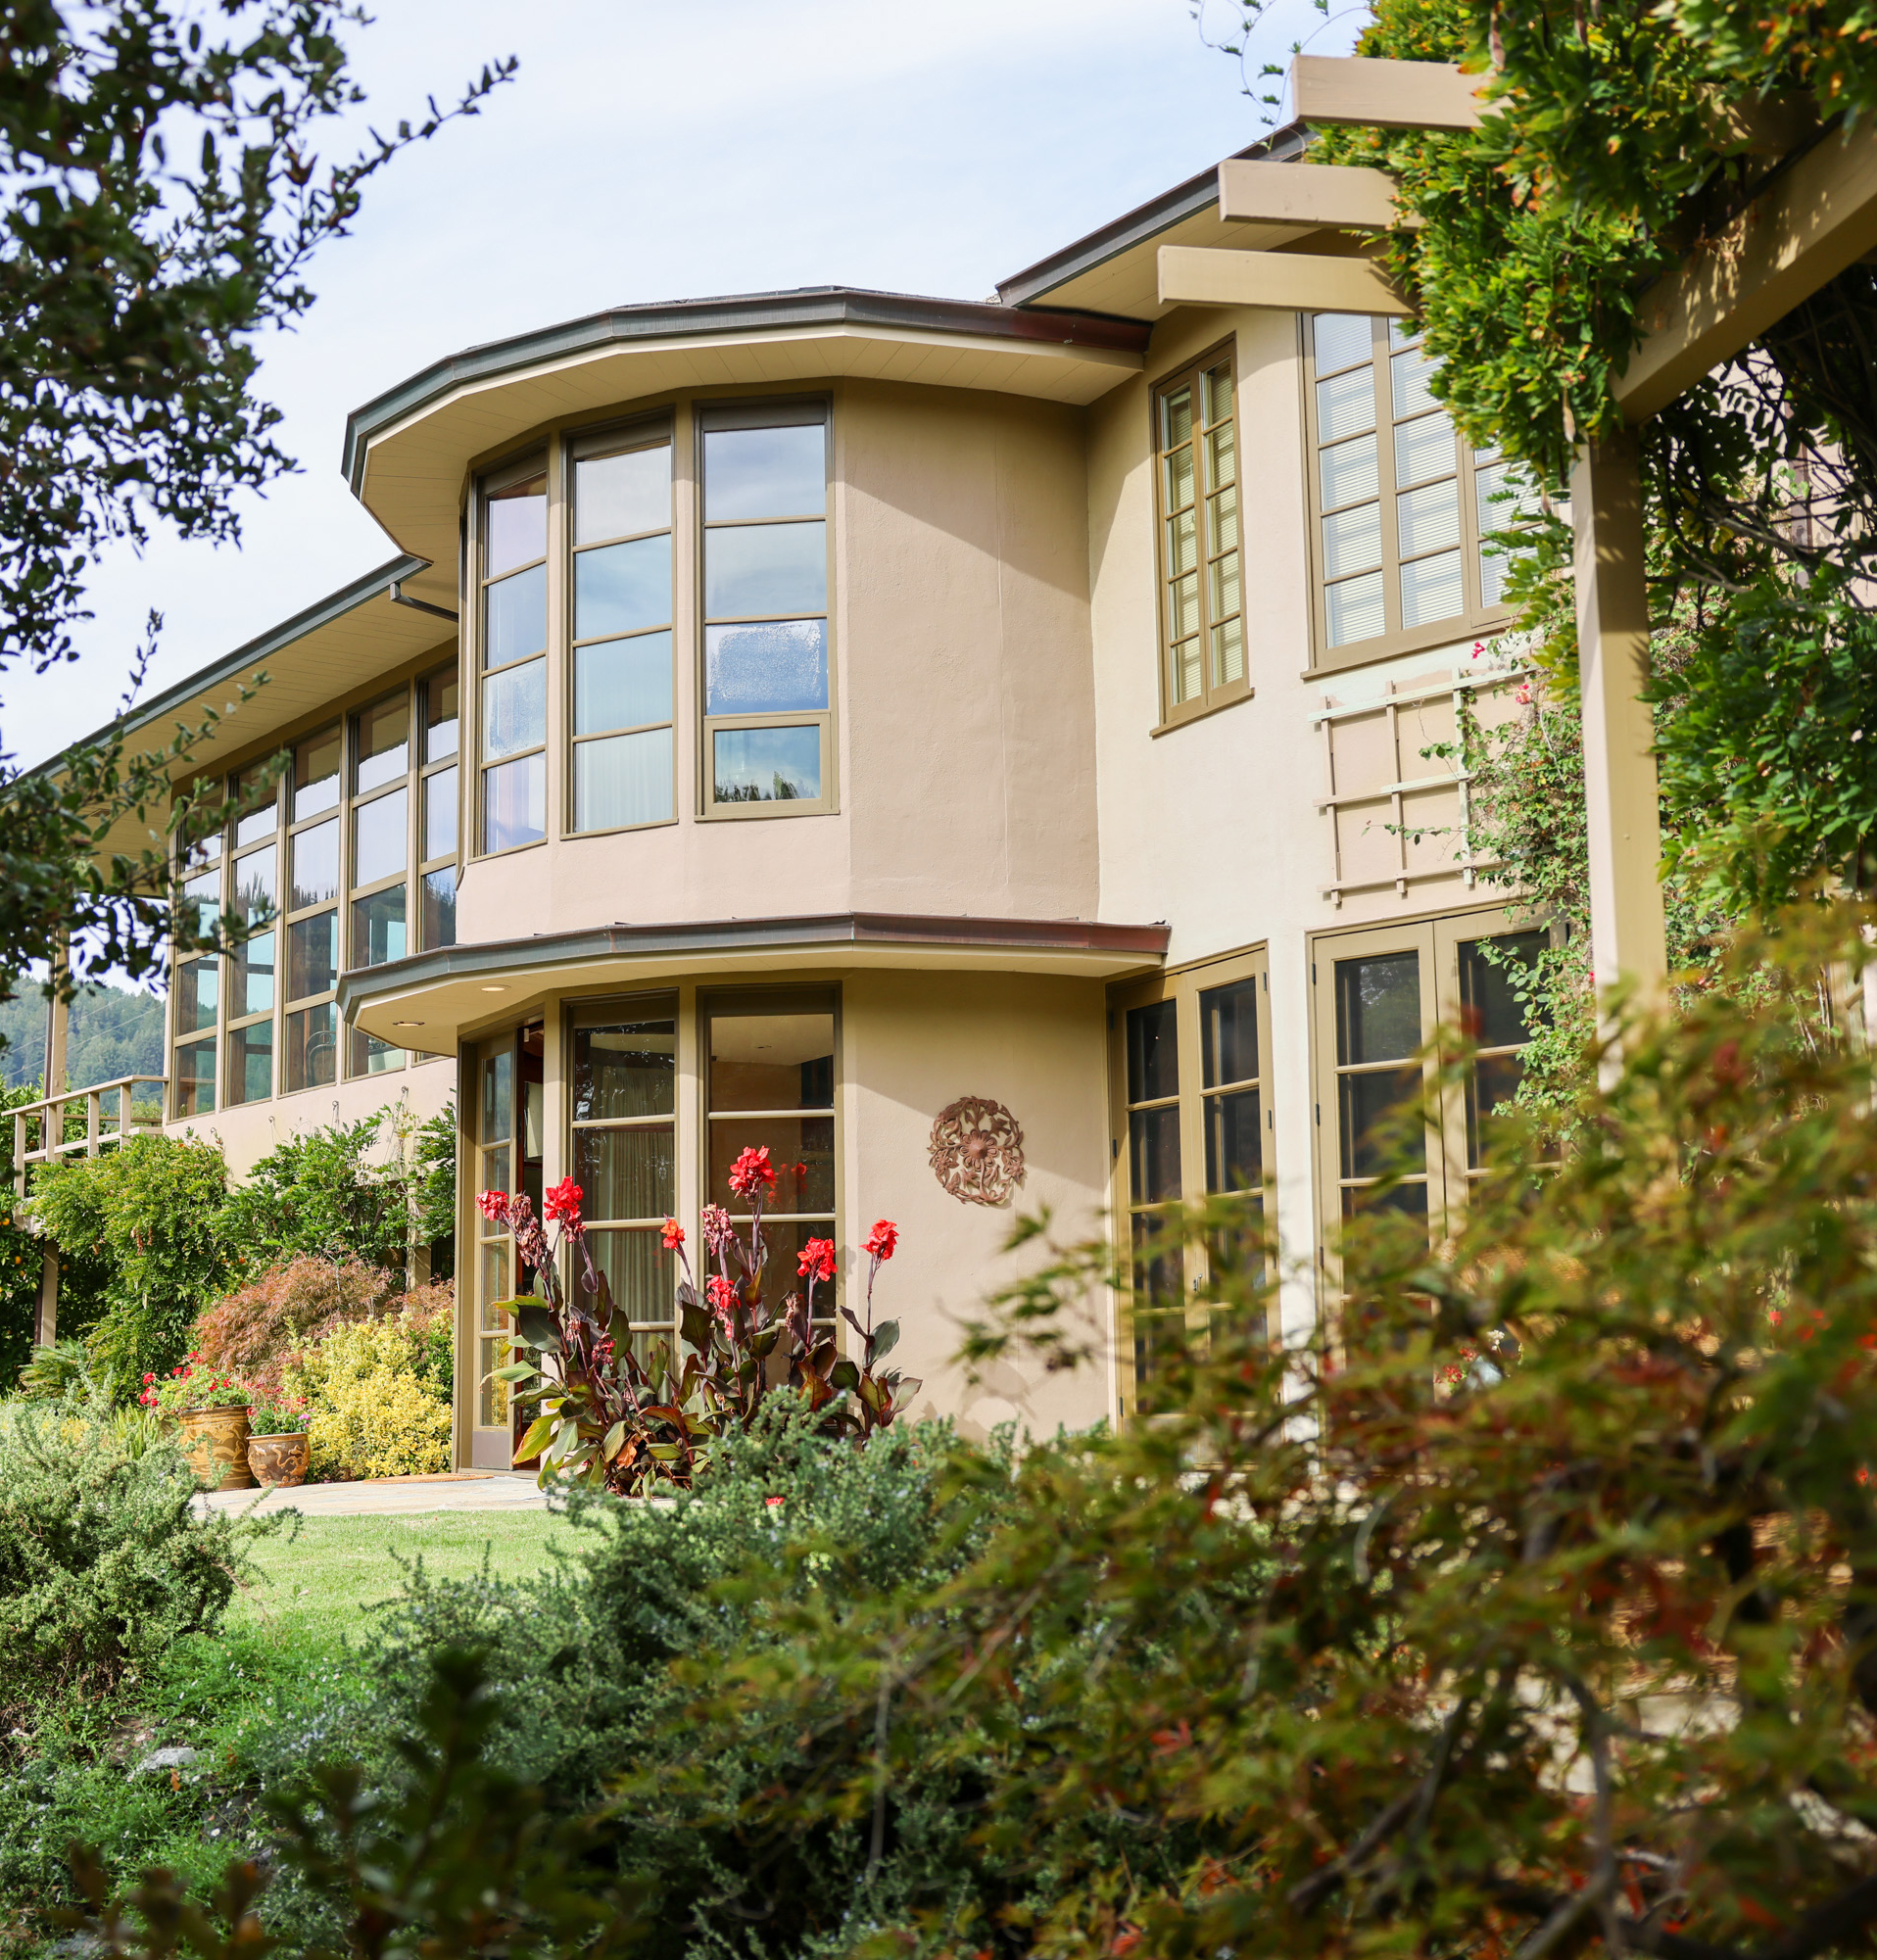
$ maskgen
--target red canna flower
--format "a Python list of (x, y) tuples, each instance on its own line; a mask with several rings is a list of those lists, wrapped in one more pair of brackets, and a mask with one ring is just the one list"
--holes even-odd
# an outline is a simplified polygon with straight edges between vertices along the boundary
[(664, 1221), (662, 1229), (662, 1244), (664, 1249), (675, 1251), (684, 1245), (686, 1238), (685, 1231), (674, 1219), (668, 1217)]
[(549, 1188), (545, 1194), (544, 1209), (546, 1219), (550, 1222), (564, 1222), (572, 1229), (578, 1229), (581, 1221), (581, 1204), (583, 1189), (568, 1176), (558, 1184)]
[(805, 1242), (798, 1260), (797, 1272), (801, 1275), (824, 1281), (832, 1281), (836, 1272), (836, 1247), (832, 1240), (812, 1238)]
[(479, 1194), (477, 1204), (485, 1219), (492, 1222), (506, 1222), (509, 1203), (506, 1193), (489, 1190)]
[(734, 1194), (746, 1199), (765, 1197), (773, 1193), (776, 1183), (776, 1173), (770, 1163), (768, 1147), (746, 1147), (734, 1163), (728, 1177), (729, 1187)]
[(736, 1289), (728, 1279), (720, 1275), (713, 1275), (706, 1282), (706, 1292), (710, 1306), (715, 1311), (726, 1329), (730, 1326), (737, 1296)]
[(878, 1262), (890, 1259), (896, 1250), (897, 1228), (895, 1222), (886, 1219), (876, 1220), (872, 1233), (864, 1242), (862, 1249)]

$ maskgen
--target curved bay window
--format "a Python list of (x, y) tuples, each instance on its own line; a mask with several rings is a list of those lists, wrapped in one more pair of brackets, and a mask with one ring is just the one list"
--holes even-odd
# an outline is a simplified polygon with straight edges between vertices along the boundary
[(420, 942), (425, 949), (455, 946), (459, 809), (458, 730), (458, 673), (455, 665), (428, 676), (419, 686), (418, 697), (422, 729), (419, 797)]
[(238, 811), (231, 884), (233, 911), (249, 932), (229, 960), (227, 1017), (228, 1053), (225, 1071), (225, 1102), (230, 1106), (268, 1099), (273, 1092), (273, 1013), (279, 884), (279, 794), (273, 765), (262, 762), (239, 772), (234, 785)]
[(481, 571), (479, 650), (480, 850), (491, 854), (541, 840), (547, 833), (548, 483), (544, 459), (537, 456), (487, 479), (481, 496)]

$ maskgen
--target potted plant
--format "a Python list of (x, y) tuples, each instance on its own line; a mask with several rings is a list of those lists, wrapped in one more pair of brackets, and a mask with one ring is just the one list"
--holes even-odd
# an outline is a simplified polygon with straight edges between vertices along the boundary
[(165, 1379), (146, 1373), (138, 1403), (177, 1421), (180, 1445), (203, 1487), (218, 1491), (254, 1488), (246, 1455), (252, 1391), (231, 1374), (206, 1365), (199, 1355), (192, 1354)]
[(263, 1397), (250, 1410), (246, 1458), (253, 1476), (264, 1487), (293, 1487), (305, 1483), (310, 1467), (310, 1444), (305, 1398), (293, 1398), (275, 1402)]

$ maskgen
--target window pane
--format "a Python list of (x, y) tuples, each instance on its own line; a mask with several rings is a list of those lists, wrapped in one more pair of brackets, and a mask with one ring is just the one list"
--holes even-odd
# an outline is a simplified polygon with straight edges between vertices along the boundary
[(1208, 551), (1215, 554), (1225, 550), (1235, 550), (1239, 542), (1237, 492), (1235, 488), (1222, 491), (1208, 501)]
[(1326, 443), (1372, 429), (1375, 421), (1372, 367), (1363, 367), (1317, 383), (1318, 440)]
[(337, 806), (340, 792), (341, 732), (337, 724), (297, 744), (294, 754), (293, 819), (297, 821)]
[(1528, 555), (1529, 549), (1511, 549), (1509, 539), (1487, 540), (1480, 553), (1480, 570), (1483, 603), (1487, 606), (1498, 606), (1504, 599), (1513, 573), (1519, 561)]
[(1212, 1195), (1262, 1188), (1262, 1123), (1260, 1091), (1253, 1089), (1207, 1097), (1204, 1104), (1207, 1191)]
[(547, 639), (547, 568), (543, 565), (514, 575), (487, 589), (484, 667), (496, 668), (545, 649)]
[(1417, 348), (1391, 357), (1393, 414), (1398, 419), (1437, 406), (1428, 384), (1438, 371), (1439, 363)]
[(458, 744), (459, 684), (457, 669), (451, 668), (430, 677), (423, 686), (424, 717), (423, 762), (434, 763), (455, 755)]
[(228, 1104), (235, 1105), (267, 1099), (272, 1094), (272, 1023), (265, 1020), (230, 1031), (229, 1049)]
[(403, 1069), (407, 1059), (404, 1051), (355, 1028), (350, 1036), (351, 1047), (348, 1074), (354, 1076), (378, 1075)]
[(705, 432), (704, 441), (705, 516), (706, 522), (819, 514), (826, 508), (826, 437), (823, 423), (808, 426)]
[(1178, 1094), (1178, 1041), (1176, 1005), (1171, 999), (1129, 1010), (1127, 1020), (1128, 1075), (1128, 1100), (1132, 1103), (1156, 1100)]
[(456, 917), (457, 907), (456, 891), (457, 874), (455, 866), (425, 874), (421, 885), (422, 925), (422, 944), (428, 949), (454, 946), (457, 942)]
[(1478, 1057), (1468, 1075), (1466, 1091), (1468, 1168), (1485, 1169), (1491, 1156), (1486, 1147), (1487, 1121), (1504, 1105), (1514, 1103), (1523, 1075), (1524, 1061), (1519, 1053)]
[(1190, 387), (1182, 387), (1164, 395), (1161, 406), (1162, 423), (1161, 448), (1171, 450), (1189, 442), (1192, 429), (1192, 393)]
[(705, 532), (705, 613), (711, 619), (825, 611), (827, 579), (825, 523), (806, 522), (713, 530)]
[(493, 852), (535, 841), (545, 837), (545, 757), (539, 753), (483, 772), (483, 850)]
[[(509, 1139), (512, 1131), (513, 1054), (505, 1048), (495, 1055), (485, 1058), (482, 1067), (480, 1093), (481, 1130), (479, 1140), (484, 1143), (500, 1143)], [(507, 1189), (506, 1173), (490, 1187)]]
[(364, 885), (402, 872), (406, 868), (408, 847), (407, 790), (403, 788), (354, 809), (354, 885)]
[(577, 1028), (574, 1033), (573, 1119), (576, 1123), (670, 1115), (675, 1109), (675, 1021), (664, 1020)]
[(221, 873), (216, 869), (198, 875), (184, 883), (182, 914), (185, 927), (193, 914), (194, 929), (200, 937), (214, 934), (221, 914)]
[(1197, 631), (1199, 622), (1199, 590), (1197, 573), (1172, 580), (1168, 588), (1169, 637), (1178, 640)]
[[(1343, 1076), (1339, 1079), (1341, 1175), (1348, 1177), (1378, 1176), (1389, 1164), (1372, 1132), (1391, 1111), (1420, 1097), (1423, 1079), (1418, 1066), (1367, 1074)], [(1410, 1162), (1407, 1169), (1418, 1171), (1420, 1165)]]
[(574, 638), (581, 639), (631, 632), (669, 623), (672, 617), (671, 593), (671, 546), (666, 534), (584, 551), (575, 557)]
[(712, 1113), (769, 1110), (824, 1110), (833, 1108), (835, 1036), (833, 1012), (811, 1011), (755, 1014), (712, 1014), (707, 1036), (709, 1050), (708, 1106)]
[(1202, 690), (1200, 644), (1197, 639), (1191, 639), (1172, 648), (1170, 654), (1172, 693), (1175, 703), (1179, 704), (1197, 697)]
[(1206, 439), (1207, 464), (1207, 489), (1212, 490), (1235, 484), (1235, 440), (1233, 424), (1227, 424), (1209, 433)]
[(1137, 1205), (1179, 1200), (1181, 1191), (1180, 1167), (1179, 1107), (1175, 1103), (1130, 1113), (1131, 1200)]
[(277, 846), (270, 845), (234, 860), (234, 909), (243, 922), (252, 925), (277, 912)]
[(1385, 631), (1384, 595), (1381, 573), (1375, 572), (1328, 587), (1324, 593), (1329, 645), (1333, 647), (1378, 637)]
[(1235, 618), (1212, 629), (1213, 654), (1213, 680), (1216, 687), (1237, 682), (1244, 677), (1243, 623), (1241, 619)]
[(1457, 443), (1450, 417), (1444, 411), (1405, 422), (1395, 430), (1396, 487), (1404, 488), (1454, 472), (1457, 466)]
[(1361, 1213), (1394, 1213), (1423, 1219), (1427, 1211), (1427, 1195), (1424, 1177), (1417, 1177), (1412, 1181), (1398, 1184), (1383, 1195), (1369, 1189), (1345, 1190), (1342, 1195), (1342, 1212), (1345, 1219)]
[(1397, 496), (1398, 550), (1405, 558), (1455, 545), (1459, 543), (1459, 486), (1455, 478)]
[(361, 795), (408, 773), (409, 764), (409, 712), (408, 694), (403, 692), (368, 708), (355, 717), (356, 755), (354, 792)]
[(491, 577), (545, 554), (547, 508), (545, 472), (489, 495), (486, 503), (486, 559), (483, 575)]
[(437, 771), (423, 781), (423, 825), (422, 857), (426, 860), (455, 853), (457, 849), (457, 826), (458, 791), (458, 772), (455, 767)]
[(671, 523), (670, 446), (664, 443), (609, 456), (584, 458), (575, 463), (575, 545), (585, 545), (602, 540), (668, 529)]
[(287, 1015), (285, 1026), (285, 1087), (288, 1092), (332, 1084), (337, 1076), (337, 1006), (330, 1002)]
[(1332, 579), (1379, 565), (1381, 558), (1380, 503), (1368, 503), (1328, 515), (1322, 519), (1324, 575)]
[(230, 1018), (239, 1018), (268, 1010), (273, 1006), (275, 972), (275, 934), (269, 932), (253, 935), (234, 952), (232, 963)]
[(265, 782), (272, 764), (264, 762), (248, 766), (238, 773), (235, 783), (235, 799), (239, 808), (248, 813), (237, 818), (235, 839), (237, 847), (273, 834), (278, 824), (278, 777), (271, 786)]
[(339, 820), (335, 818), (295, 835), (291, 840), (291, 884), (290, 910), (336, 899), (339, 885)]
[(1203, 378), (1205, 397), (1205, 420), (1208, 425), (1217, 424), (1231, 415), (1233, 405), (1232, 375), (1229, 363), (1223, 363), (1209, 370)]
[(1179, 577), (1195, 569), (1198, 556), (1197, 522), (1195, 510), (1188, 508), (1167, 520), (1167, 573), (1169, 577)]
[(1376, 496), (1379, 489), (1376, 437), (1371, 434), (1324, 449), (1320, 453), (1321, 484), (1321, 502), (1325, 509)]
[(1236, 551), (1228, 551), (1213, 561), (1209, 569), (1209, 595), (1212, 616), (1218, 620), (1240, 610), (1240, 561)]
[(293, 923), (288, 930), (288, 1000), (297, 1000), (334, 989), (339, 966), (338, 912), (334, 910)]
[(669, 728), (658, 729), (584, 741), (574, 748), (574, 829), (584, 832), (667, 821), (673, 817), (673, 740)]
[(219, 990), (219, 962), (216, 957), (183, 964), (176, 972), (176, 1029), (179, 1035), (213, 1028), (216, 1025)]
[(1402, 566), (1401, 575), (1403, 626), (1413, 626), (1457, 616), (1463, 609), (1462, 556), (1457, 550)]
[(1165, 480), (1166, 507), (1169, 512), (1178, 512), (1192, 504), (1195, 497), (1195, 470), (1193, 454), (1189, 445), (1174, 451), (1165, 460)]
[(663, 1219), (675, 1208), (675, 1142), (672, 1127), (664, 1124), (634, 1129), (583, 1128), (574, 1132), (574, 1176), (582, 1191), (585, 1215), (595, 1220)]
[(1543, 932), (1531, 932), (1462, 943), (1459, 949), (1459, 977), (1465, 1032), (1483, 1048), (1509, 1046), (1529, 1041), (1533, 1032), (1520, 992), (1530, 987), (1532, 971), (1548, 942)]
[(1476, 469), (1475, 478), (1479, 529), (1482, 536), (1506, 530), (1539, 514), (1540, 502), (1528, 475), (1516, 465), (1503, 462)]
[(823, 620), (796, 620), (754, 625), (710, 627), (705, 630), (706, 714), (820, 711), (828, 706), (827, 627)]
[(406, 951), (406, 887), (398, 885), (352, 903), (352, 962), (355, 967), (370, 967), (404, 958)]
[(667, 631), (577, 648), (574, 655), (574, 733), (579, 736), (671, 721), (672, 717), (672, 635)]
[(778, 1178), (773, 1200), (764, 1208), (779, 1215), (831, 1213), (835, 1207), (834, 1117), (745, 1117), (713, 1118), (707, 1125), (709, 1154), (707, 1201), (722, 1205), (734, 1215), (746, 1215), (747, 1203), (729, 1190), (728, 1177), (731, 1167), (745, 1148), (767, 1148)]
[(486, 677), (483, 683), (483, 747), (485, 758), (493, 759), (544, 743), (546, 737), (546, 660), (537, 660), (503, 673)]
[(1340, 1065), (1361, 1065), (1411, 1057), (1422, 1041), (1419, 954), (1407, 951), (1337, 962), (1335, 970), (1338, 1056)]
[(718, 731), (713, 736), (713, 799), (720, 802), (815, 800), (821, 795), (820, 730), (813, 726)]
[(616, 1308), (625, 1315), (628, 1322), (672, 1324), (675, 1320), (676, 1262), (663, 1248), (660, 1234), (654, 1228), (635, 1231), (604, 1230), (592, 1235), (590, 1247), (597, 1270), (603, 1275)]
[(1226, 986), (1202, 991), (1199, 997), (1203, 1085), (1208, 1088), (1255, 1078), (1259, 1074), (1257, 1012), (1258, 981), (1254, 978)]
[(196, 1116), (214, 1111), (217, 1105), (216, 1090), (217, 1040), (211, 1037), (175, 1049), (175, 1106), (178, 1117)]
[(1315, 316), (1313, 324), (1316, 363), (1320, 371), (1324, 372), (1372, 359), (1373, 352), (1373, 329), (1370, 316), (1357, 314), (1320, 313)]

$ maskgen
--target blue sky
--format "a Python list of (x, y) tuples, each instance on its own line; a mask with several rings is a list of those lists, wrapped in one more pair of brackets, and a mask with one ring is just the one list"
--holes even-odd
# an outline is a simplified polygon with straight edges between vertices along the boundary
[[(100, 568), (80, 664), (48, 677), (6, 676), (4, 745), (29, 763), (92, 729), (112, 710), (147, 608), (167, 616), (153, 689), (180, 678), (392, 554), (393, 548), (346, 490), (337, 468), (346, 411), (440, 355), (611, 305), (829, 283), (979, 299), (997, 281), (1257, 137), (1262, 126), (1235, 61), (1207, 45), (1185, 0), (950, 0), (938, 7), (884, 7), (866, 0), (384, 0), (354, 45), (372, 119), (388, 122), (453, 91), (489, 57), (518, 54), (521, 72), (484, 111), (403, 160), (373, 189), (354, 236), (330, 248), (313, 271), (319, 302), (297, 332), (265, 347), (261, 390), (286, 412), (282, 440), (303, 470), (247, 506), (240, 550), (156, 542), (141, 559), (123, 552)], [(1313, 52), (1346, 49), (1357, 22), (1342, 16), (1324, 29), (1304, 0), (1283, 0), (1260, 35), (1276, 55), (1314, 26)], [(1233, 11), (1214, 0), (1207, 29), (1223, 34)]]

